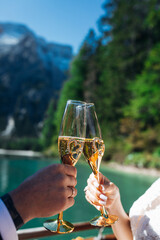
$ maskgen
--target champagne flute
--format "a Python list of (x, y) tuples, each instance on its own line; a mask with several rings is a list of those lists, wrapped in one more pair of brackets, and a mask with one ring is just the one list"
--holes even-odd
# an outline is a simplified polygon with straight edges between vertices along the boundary
[[(99, 180), (99, 171), (101, 160), (103, 156), (105, 148), (104, 142), (103, 142), (101, 134), (101, 130), (99, 125), (97, 116), (95, 110), (94, 104), (89, 102), (86, 106), (86, 112), (85, 110), (86, 118), (86, 136), (83, 151), (83, 153), (96, 178)], [(90, 221), (91, 225), (98, 226), (108, 226), (114, 223), (118, 220), (118, 217), (114, 215), (108, 215), (105, 210), (105, 207), (102, 207), (101, 213), (100, 216), (97, 216)]]
[[(68, 164), (74, 166), (77, 162), (83, 150), (84, 141), (85, 133), (85, 122), (84, 120), (85, 114), (84, 108), (85, 110), (85, 102), (78, 101), (74, 100), (68, 100), (65, 109), (63, 116), (59, 135), (58, 140), (58, 146), (59, 154), (61, 158), (61, 162), (64, 164)], [(74, 226), (70, 222), (66, 221), (63, 220), (63, 212), (62, 212), (58, 214), (58, 219), (50, 219), (45, 222), (44, 223), (44, 227), (48, 230), (53, 231), (51, 232), (65, 233), (69, 233), (73, 231), (74, 230)]]

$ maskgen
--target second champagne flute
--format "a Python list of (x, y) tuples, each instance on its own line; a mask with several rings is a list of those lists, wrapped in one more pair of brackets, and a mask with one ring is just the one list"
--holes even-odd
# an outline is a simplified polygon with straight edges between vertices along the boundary
[[(78, 101), (72, 100), (68, 100), (65, 109), (64, 114), (62, 120), (60, 131), (58, 139), (58, 148), (61, 160), (63, 164), (67, 164), (69, 165), (76, 166), (75, 165), (80, 157), (83, 150), (85, 133), (85, 102)], [(69, 233), (73, 231), (74, 230), (74, 226), (70, 222), (63, 220), (63, 212), (62, 212), (58, 214), (58, 219), (52, 219), (48, 220), (44, 223), (44, 227), (49, 230), (53, 232), (64, 233)]]
[[(104, 142), (103, 142), (101, 134), (101, 130), (99, 125), (97, 116), (95, 110), (94, 104), (93, 103), (90, 103), (86, 104), (86, 109), (85, 113), (86, 117), (85, 116), (86, 122), (86, 135), (83, 152), (85, 157), (95, 176), (99, 181), (99, 171), (101, 160), (103, 156), (105, 148)], [(112, 224), (118, 220), (118, 217), (114, 215), (108, 215), (106, 212), (104, 206), (101, 211), (101, 215), (94, 218), (90, 221), (91, 225), (98, 226), (108, 226)]]

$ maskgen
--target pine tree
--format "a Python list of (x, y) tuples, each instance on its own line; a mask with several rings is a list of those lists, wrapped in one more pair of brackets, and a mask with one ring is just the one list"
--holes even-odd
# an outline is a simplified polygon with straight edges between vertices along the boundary
[(95, 88), (95, 81), (94, 72), (92, 75), (90, 70), (93, 69), (94, 61), (91, 61), (91, 60), (95, 54), (97, 46), (96, 37), (96, 36), (93, 30), (89, 30), (89, 32), (83, 42), (80, 51), (76, 57), (75, 58), (71, 65), (70, 76), (68, 80), (65, 83), (61, 92), (56, 113), (55, 122), (56, 125), (59, 130), (61, 120), (66, 103), (68, 99), (75, 100), (80, 100), (84, 101), (84, 100), (89, 102), (94, 99), (92, 97), (93, 93), (91, 89)]
[(137, 77), (136, 81), (130, 86), (132, 91), (133, 99), (131, 99), (130, 103), (125, 109), (125, 111), (126, 115), (132, 117), (132, 118), (142, 122), (144, 127), (145, 126), (154, 126), (159, 123), (160, 115), (160, 43), (159, 43), (152, 49), (145, 63), (145, 65), (144, 69), (141, 74)]
[(148, 24), (149, 20), (150, 11), (157, 8), (158, 4), (158, 1), (152, 0), (144, 0), (140, 1), (136, 0), (107, 0), (104, 5), (105, 15), (100, 19), (99, 24), (102, 34), (102, 44), (104, 45), (101, 58), (102, 72), (100, 77), (101, 87), (100, 91), (102, 102), (100, 106), (99, 105), (100, 112), (103, 112), (102, 119), (104, 119), (104, 125), (106, 125), (106, 120), (108, 126), (113, 125), (112, 130), (119, 126), (119, 121), (123, 116), (123, 107), (127, 105), (131, 97), (131, 92), (127, 85), (134, 81), (137, 75), (143, 70), (144, 62), (153, 46), (157, 40), (157, 27), (152, 27)]
[(46, 113), (46, 117), (44, 121), (44, 126), (43, 126), (41, 139), (42, 145), (45, 149), (50, 146), (52, 145), (52, 141), (54, 136), (57, 136), (57, 132), (56, 127), (54, 123), (55, 116), (56, 104), (54, 100), (51, 100), (48, 108)]

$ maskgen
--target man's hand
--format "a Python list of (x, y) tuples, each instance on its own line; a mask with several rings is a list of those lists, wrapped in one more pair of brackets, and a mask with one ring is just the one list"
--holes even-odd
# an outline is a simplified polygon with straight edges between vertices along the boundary
[(18, 188), (9, 193), (13, 200), (15, 206), (17, 210), (23, 219), (24, 223), (34, 218), (44, 217), (48, 217), (59, 213), (60, 212), (65, 210), (70, 207), (74, 204), (74, 198), (77, 194), (77, 190), (75, 188), (77, 182), (76, 178), (77, 174), (76, 168), (72, 166), (68, 165), (60, 164), (55, 164), (47, 167), (39, 171), (30, 177), (25, 180)]

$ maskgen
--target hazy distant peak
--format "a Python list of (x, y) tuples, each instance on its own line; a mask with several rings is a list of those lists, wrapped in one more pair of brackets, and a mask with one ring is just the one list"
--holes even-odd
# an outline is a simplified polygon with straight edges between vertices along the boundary
[[(39, 133), (39, 123), (43, 122), (44, 116), (51, 98), (56, 100), (56, 102), (67, 75), (73, 55), (71, 46), (52, 42), (48, 42), (43, 38), (37, 35), (26, 26), (22, 24), (12, 23), (0, 23), (0, 99), (1, 97), (0, 106), (1, 111), (0, 122), (0, 131), (2, 131), (4, 137), (14, 134), (14, 136), (37, 136)], [(10, 121), (6, 124), (9, 116), (12, 116), (14, 121)]]
[(4, 33), (10, 35), (11, 35), (16, 38), (19, 38), (29, 32), (34, 35), (34, 33), (26, 26), (22, 24), (16, 23), (12, 23), (6, 22), (8, 23), (0, 23), (0, 37), (3, 36)]

